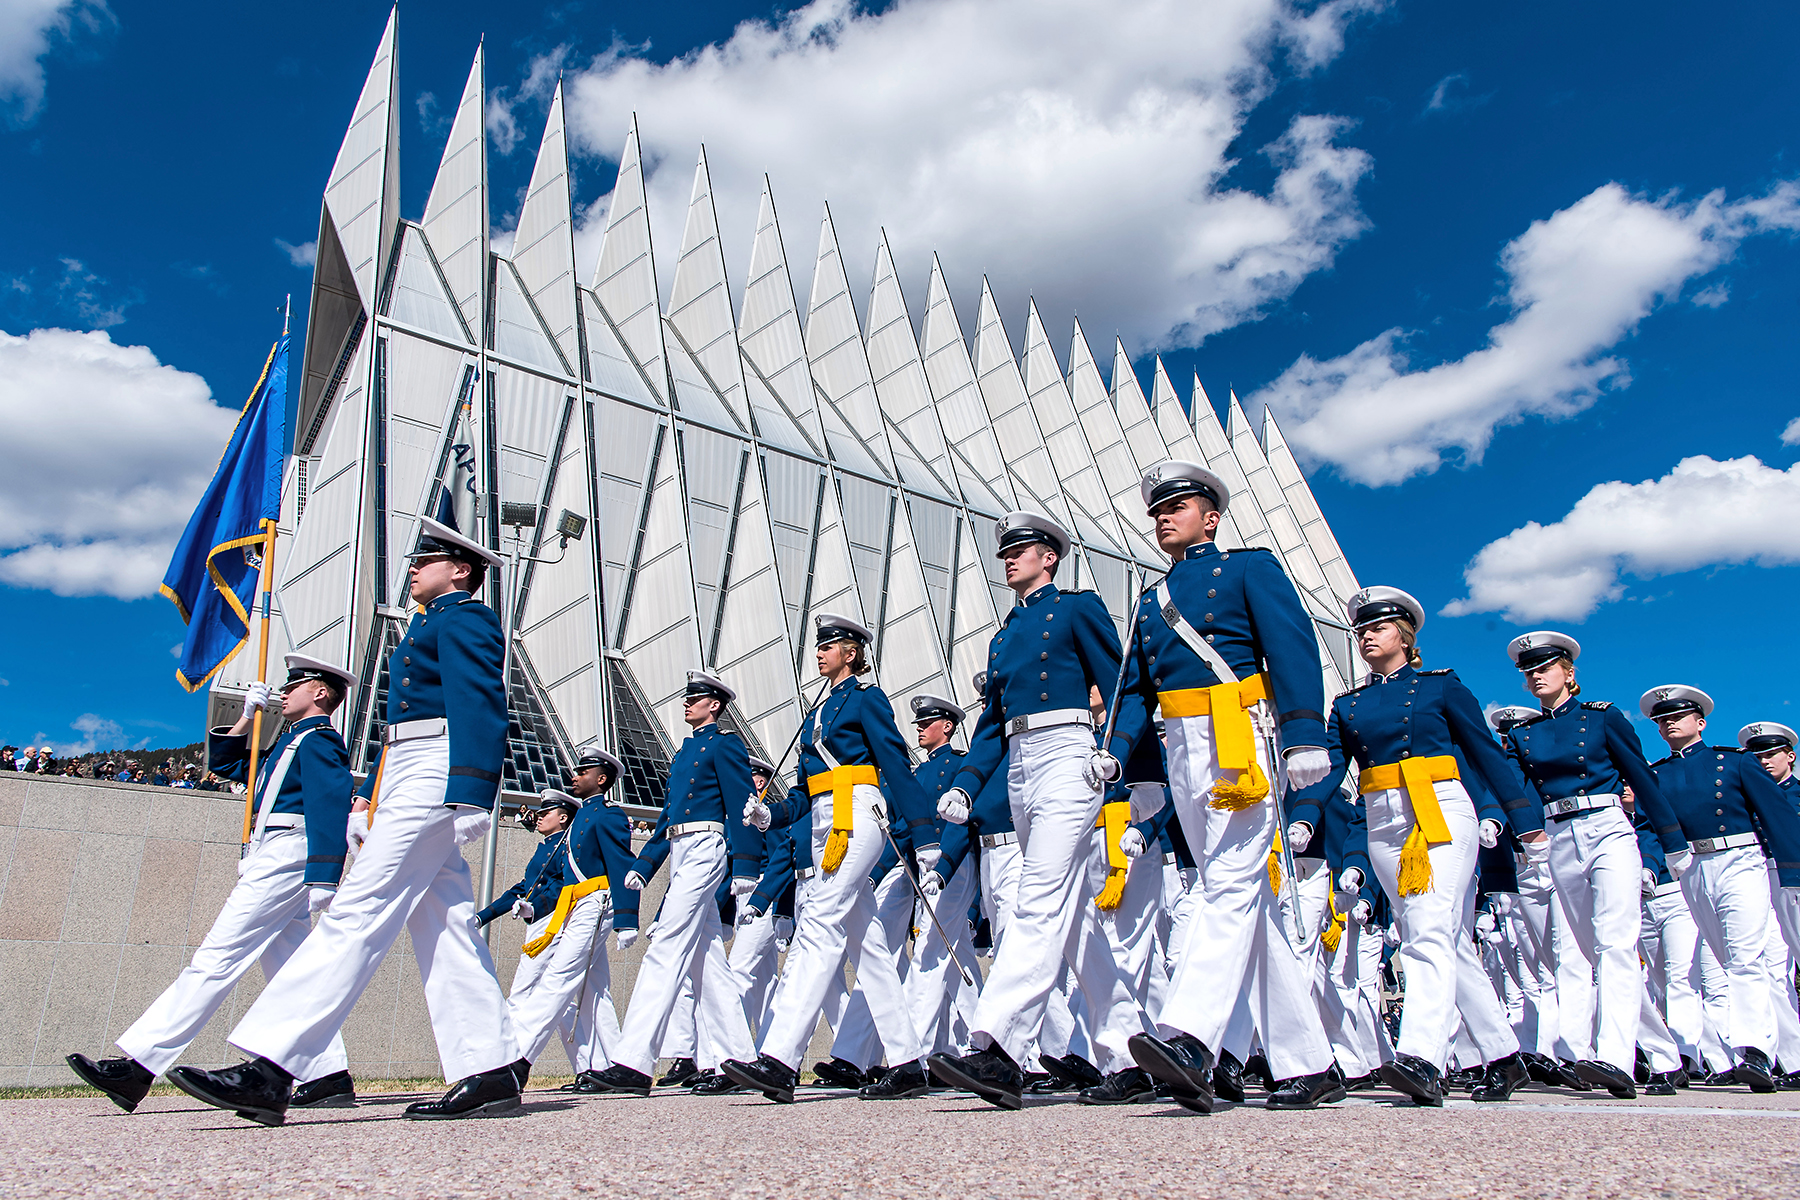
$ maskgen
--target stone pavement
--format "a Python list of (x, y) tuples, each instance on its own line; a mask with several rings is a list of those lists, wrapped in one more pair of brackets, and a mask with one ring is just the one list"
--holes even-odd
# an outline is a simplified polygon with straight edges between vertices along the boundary
[(590, 1194), (644, 1197), (1041, 1197), (1327, 1197), (1344, 1200), (1384, 1197), (1759, 1197), (1800, 1195), (1800, 1092), (1755, 1097), (1740, 1089), (1691, 1089), (1672, 1099), (1627, 1102), (1532, 1087), (1510, 1104), (1481, 1106), (1455, 1099), (1443, 1110), (1420, 1110), (1378, 1090), (1315, 1113), (1270, 1113), (1256, 1102), (1200, 1118), (1163, 1103), (1096, 1110), (1063, 1095), (1030, 1100), (1024, 1112), (1008, 1113), (952, 1092), (894, 1103), (861, 1102), (840, 1091), (806, 1090), (792, 1107), (752, 1097), (571, 1098), (534, 1088), (519, 1117), (448, 1123), (411, 1123), (397, 1118), (414, 1095), (369, 1096), (358, 1110), (296, 1114), (283, 1129), (262, 1128), (180, 1097), (153, 1097), (129, 1117), (101, 1098), (0, 1100), (0, 1193), (10, 1197), (62, 1196), (334, 1196), (549, 1197)]

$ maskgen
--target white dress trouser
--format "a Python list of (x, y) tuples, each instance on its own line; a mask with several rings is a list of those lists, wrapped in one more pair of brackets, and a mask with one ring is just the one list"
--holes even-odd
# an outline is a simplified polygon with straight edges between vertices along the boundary
[(1403, 846), (1415, 826), (1415, 816), (1405, 788), (1386, 789), (1365, 794), (1370, 864), (1392, 904), (1401, 940), (1399, 955), (1406, 979), (1406, 998), (1396, 1053), (1419, 1057), (1443, 1071), (1459, 1019), (1457, 995), (1462, 970), (1458, 943), (1464, 939), (1464, 896), (1472, 884), (1476, 864), (1477, 822), (1471, 801), (1459, 779), (1433, 783), (1442, 814), (1453, 840), (1428, 849), (1433, 883), (1425, 892), (1401, 896), (1397, 881)]
[(1127, 1040), (1144, 1028), (1133, 997), (1099, 928), (1088, 867), (1102, 796), (1083, 779), (1083, 767), (1093, 751), (1093, 733), (1083, 725), (1068, 725), (1030, 731), (1009, 739), (1007, 764), (1009, 800), (1021, 854), (1017, 901), (1004, 938), (996, 941), (995, 959), (975, 1012), (970, 1041), (982, 1048), (997, 1044), (1021, 1066), (1044, 1027), (1047, 1005), (1066, 964), (1086, 999), (1086, 1011), (1104, 1024), (1088, 1030), (1093, 1062), (1105, 1073), (1130, 1065)]
[[(1110, 943), (1113, 954), (1139, 1008), (1150, 1012), (1153, 994), (1159, 1007), (1166, 998), (1167, 975), (1158, 952), (1164, 882), (1159, 854), (1153, 842), (1149, 850), (1130, 863), (1121, 902), (1115, 910), (1100, 913), (1099, 927)], [(1093, 862), (1094, 886), (1103, 887), (1107, 869), (1104, 835), (1095, 837), (1096, 850)]]
[(1644, 985), (1637, 952), (1641, 929), (1641, 854), (1631, 822), (1619, 807), (1610, 807), (1551, 823), (1550, 871), (1570, 953), (1561, 957), (1558, 970), (1559, 1054), (1574, 1061), (1597, 1060), (1631, 1074), (1635, 1065), (1635, 1047)]
[(1726, 1026), (1719, 1031), (1728, 1047), (1738, 1051), (1752, 1047), (1773, 1056), (1776, 1027), (1765, 955), (1772, 916), (1764, 854), (1758, 845), (1697, 854), (1681, 882), (1697, 927), (1725, 971)]
[[(606, 944), (611, 908), (609, 891), (601, 889), (581, 898), (571, 909), (556, 937), (537, 957), (546, 961), (526, 995), (509, 999), (509, 1008), (523, 1059), (534, 1064), (560, 1028), (567, 1028), (569, 1045), (573, 1051), (575, 1013), (584, 1000), (591, 976), (597, 971), (601, 990), (611, 991)], [(571, 1066), (579, 1055), (571, 1053)]]
[(983, 911), (990, 923), (990, 942), (991, 956), (997, 956), (1003, 935), (1017, 909), (1024, 860), (1020, 844), (1016, 841), (980, 850), (981, 883)]
[(1320, 1004), (1324, 1028), (1337, 1064), (1347, 1077), (1355, 1079), (1373, 1072), (1391, 1056), (1386, 1030), (1380, 1018), (1380, 976), (1383, 939), (1379, 926), (1364, 926), (1353, 918), (1347, 919), (1335, 952), (1322, 951), (1319, 958)]
[(1476, 1050), (1482, 1063), (1491, 1063), (1519, 1052), (1520, 1044), (1497, 994), (1474, 937), (1474, 915), (1477, 899), (1476, 888), (1472, 884), (1464, 890), (1462, 910), (1462, 935), (1457, 941), (1457, 1007), (1464, 1031)]
[[(698, 1055), (698, 1040), (695, 989), (691, 978), (683, 977), (664, 1029), (658, 1056), (672, 1060), (693, 1059)], [(646, 938), (654, 942), (656, 931), (653, 925)]]
[(934, 900), (933, 909), (951, 940), (947, 945), (930, 918), (921, 914), (922, 931), (913, 948), (912, 967), (906, 981), (906, 993), (914, 1027), (929, 1052), (948, 1050), (951, 1044), (951, 1022), (946, 1019), (953, 1004), (961, 999), (965, 986), (955, 964), (960, 961), (979, 982), (981, 975), (965, 914), (973, 895), (976, 871), (974, 856), (965, 857)]
[(1558, 908), (1548, 860), (1536, 862), (1526, 861), (1518, 866), (1517, 916), (1521, 935), (1519, 941), (1521, 981), (1525, 1004), (1525, 1021), (1519, 1037), (1526, 1050), (1554, 1058), (1560, 1022), (1560, 1007), (1556, 984)]
[[(304, 829), (268, 829), (239, 866), (239, 879), (203, 941), (173, 983), (116, 1042), (121, 1050), (153, 1075), (160, 1075), (174, 1065), (253, 963), (260, 962), (266, 979), (273, 979), (311, 931), (304, 874), (308, 843)], [(314, 1068), (319, 1076), (347, 1069), (348, 1062), (341, 1036), (334, 1033), (330, 1047)]]
[(558, 1025), (565, 1051), (576, 1074), (590, 1070), (601, 1071), (613, 1064), (612, 1056), (618, 1047), (621, 1031), (611, 991), (610, 965), (606, 940), (610, 928), (604, 921), (596, 937), (597, 942), (585, 983)]
[(723, 834), (708, 830), (673, 838), (668, 861), (670, 877), (654, 935), (641, 963), (613, 1062), (648, 1076), (658, 1058), (684, 981), (691, 984), (695, 997), (696, 1063), (714, 1069), (724, 1058), (743, 1059), (753, 1055), (753, 1043), (726, 954), (715, 894), (728, 869), (728, 848)]
[(268, 1058), (298, 1079), (316, 1078), (339, 1042), (337, 1033), (403, 929), (410, 935), (445, 1077), (453, 1081), (507, 1066), (519, 1057), (514, 1031), (488, 946), (475, 930), (475, 903), (469, 868), (454, 840), (455, 811), (444, 804), (449, 754), (447, 737), (408, 740), (387, 746), (376, 815), (360, 852), (346, 871), (333, 902), (311, 934), (250, 1007), (228, 1039), (247, 1054)]
[(1188, 894), (1192, 908), (1177, 938), (1168, 1002), (1154, 1019), (1164, 1036), (1186, 1032), (1216, 1052), (1222, 1045), (1233, 1008), (1240, 995), (1247, 1000), (1277, 1080), (1323, 1072), (1331, 1066), (1331, 1048), (1310, 995), (1310, 978), (1302, 975), (1269, 884), (1267, 865), (1277, 827), (1282, 779), (1275, 764), (1267, 760), (1266, 703), (1249, 711), (1257, 730), (1256, 759), (1272, 786), (1270, 798), (1234, 813), (1210, 807), (1211, 789), (1220, 776), (1210, 716), (1168, 718), (1165, 723), (1171, 798), (1199, 869)]
[(728, 957), (753, 1038), (762, 1029), (779, 962), (775, 925), (777, 918), (772, 905), (770, 910), (759, 916), (740, 920), (735, 930)]
[(1663, 1013), (1666, 1025), (1677, 1044), (1680, 1053), (1697, 1063), (1702, 1059), (1705, 1027), (1701, 996), (1700, 936), (1680, 884), (1674, 884), (1643, 900), (1643, 918), (1640, 948), (1645, 967), (1647, 988)]
[[(887, 1048), (891, 1067), (923, 1057), (923, 1042), (913, 1030), (910, 1006), (906, 999), (904, 952), (914, 911), (915, 895), (902, 867), (896, 864), (874, 887), (874, 898), (861, 929), (851, 928), (845, 955), (856, 964), (856, 981), (841, 1021), (836, 1024), (832, 1054), (867, 1072)], [(895, 1057), (917, 1048), (912, 1057)]]
[(1792, 948), (1800, 938), (1800, 929), (1795, 928), (1795, 898), (1782, 889), (1773, 860), (1767, 865), (1772, 912), (1766, 946), (1766, 956), (1771, 986), (1771, 1001), (1776, 1021), (1776, 1056), (1787, 1071), (1800, 1070), (1787, 1064), (1800, 1063), (1800, 1016), (1797, 1005)]

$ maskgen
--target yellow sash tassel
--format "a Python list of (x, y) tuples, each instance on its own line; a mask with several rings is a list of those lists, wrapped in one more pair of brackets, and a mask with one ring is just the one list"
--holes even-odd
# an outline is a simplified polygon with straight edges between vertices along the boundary
[(1277, 831), (1274, 837), (1272, 848), (1267, 860), (1266, 866), (1271, 892), (1278, 895), (1281, 889), (1283, 875), (1280, 863), (1280, 855), (1282, 848), (1281, 833)]
[(835, 873), (846, 856), (854, 822), (854, 802), (853, 789), (857, 785), (879, 786), (879, 773), (874, 766), (865, 764), (840, 767), (808, 777), (807, 784), (809, 797), (816, 797), (828, 791), (832, 794), (832, 828), (821, 856), (820, 869), (827, 874)]
[(1240, 811), (1263, 801), (1270, 793), (1269, 781), (1256, 762), (1254, 728), (1248, 709), (1269, 697), (1266, 677), (1260, 674), (1239, 682), (1159, 693), (1160, 708), (1165, 718), (1210, 715), (1217, 757), (1222, 773), (1237, 772), (1235, 780), (1221, 779), (1214, 785), (1210, 807), (1224, 811)]
[(1429, 844), (1422, 828), (1416, 825), (1403, 845), (1397, 881), (1400, 895), (1405, 896), (1420, 894), (1431, 889), (1433, 881), (1432, 867), (1429, 858)]
[(1406, 759), (1398, 763), (1380, 765), (1361, 771), (1358, 788), (1362, 794), (1391, 789), (1405, 789), (1413, 811), (1416, 823), (1402, 848), (1397, 884), (1400, 895), (1416, 895), (1432, 889), (1433, 877), (1428, 852), (1431, 847), (1448, 843), (1453, 840), (1434, 789), (1434, 782), (1460, 779), (1460, 772), (1454, 756)]
[(1336, 908), (1336, 897), (1334, 892), (1329, 901), (1329, 907), (1332, 919), (1321, 934), (1321, 943), (1327, 953), (1336, 953), (1346, 928), (1346, 917)]
[(1104, 830), (1108, 874), (1102, 890), (1095, 898), (1096, 907), (1104, 911), (1112, 911), (1118, 908), (1122, 900), (1131, 861), (1123, 852), (1119, 842), (1130, 823), (1130, 801), (1108, 802), (1103, 805), (1099, 824)]
[(587, 879), (577, 884), (564, 887), (559, 894), (557, 904), (543, 933), (522, 945), (523, 954), (534, 958), (550, 945), (566, 921), (576, 902), (595, 891), (609, 886), (608, 876), (602, 875)]

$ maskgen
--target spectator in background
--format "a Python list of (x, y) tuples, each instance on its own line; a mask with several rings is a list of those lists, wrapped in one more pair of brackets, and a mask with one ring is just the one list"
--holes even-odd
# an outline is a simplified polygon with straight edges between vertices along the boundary
[(36, 768), (35, 763), (37, 748), (33, 746), (26, 746), (17, 763), (17, 770), (21, 772), (34, 772)]
[(37, 773), (45, 775), (57, 774), (56, 761), (52, 754), (50, 746), (46, 745), (39, 748), (33, 770)]
[(19, 769), (16, 757), (18, 751), (17, 747), (10, 745), (0, 746), (0, 771), (8, 771), (15, 772)]
[(113, 777), (116, 781), (123, 782), (133, 782), (133, 769), (132, 765), (128, 760), (119, 764), (117, 771)]
[(166, 761), (156, 766), (150, 778), (150, 783), (154, 786), (166, 787), (171, 785), (170, 770), (170, 762)]

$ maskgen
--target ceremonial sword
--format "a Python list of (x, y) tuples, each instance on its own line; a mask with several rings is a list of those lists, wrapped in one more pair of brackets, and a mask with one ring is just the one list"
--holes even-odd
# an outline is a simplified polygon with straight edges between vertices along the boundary
[(870, 810), (889, 845), (897, 855), (898, 863), (943, 941), (950, 959), (956, 966), (963, 981), (970, 987), (978, 986), (978, 982), (955, 953), (955, 944), (942, 925), (935, 910), (935, 906), (924, 892), (910, 864), (910, 856), (901, 850), (893, 836), (888, 822), (880, 805), (871, 804)]

